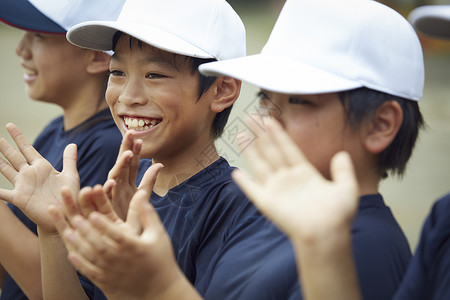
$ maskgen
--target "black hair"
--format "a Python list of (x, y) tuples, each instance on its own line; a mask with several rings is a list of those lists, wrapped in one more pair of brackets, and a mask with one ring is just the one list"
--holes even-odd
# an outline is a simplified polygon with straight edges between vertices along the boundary
[(378, 161), (379, 173), (381, 178), (388, 178), (388, 171), (393, 175), (403, 176), (408, 161), (412, 153), (418, 136), (419, 130), (425, 126), (423, 118), (418, 106), (418, 102), (367, 88), (360, 88), (338, 93), (340, 99), (346, 112), (350, 126), (356, 130), (363, 120), (373, 118), (377, 110), (384, 102), (391, 101), (395, 101), (399, 103), (403, 112), (403, 120), (400, 128), (391, 144), (378, 155)]
[[(193, 74), (197, 73), (199, 78), (199, 82), (198, 101), (202, 96), (212, 85), (216, 81), (217, 77), (211, 76), (205, 76), (198, 71), (198, 67), (202, 64), (210, 62), (216, 61), (216, 59), (207, 59), (199, 58), (195, 57), (185, 56), (191, 67), (191, 73)], [(212, 134), (214, 139), (218, 139), (223, 133), (224, 129), (229, 117), (233, 104), (216, 115), (213, 121), (212, 128)], [(117, 42), (124, 32), (118, 31), (113, 35), (113, 50), (116, 48)], [(143, 43), (142, 41), (129, 36), (130, 38), (129, 42), (131, 47), (133, 39), (137, 41), (139, 47), (142, 47)], [(174, 65), (176, 66), (175, 62), (176, 60), (175, 58), (182, 55), (177, 54), (173, 53), (173, 57)]]

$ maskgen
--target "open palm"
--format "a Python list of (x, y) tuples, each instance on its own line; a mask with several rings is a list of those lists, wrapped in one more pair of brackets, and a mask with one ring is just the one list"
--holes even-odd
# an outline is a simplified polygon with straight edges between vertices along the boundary
[(332, 180), (327, 179), (306, 159), (298, 148), (279, 124), (272, 120), (268, 120), (264, 131), (253, 126), (258, 136), (257, 140), (245, 150), (246, 161), (255, 175), (255, 180), (251, 179), (239, 171), (233, 173), (233, 178), (242, 189), (260, 210), (265, 215), (289, 236), (294, 237), (299, 234), (303, 236), (311, 236), (338, 226), (346, 226), (351, 220), (355, 214), (358, 202), (358, 189), (350, 158), (345, 152), (338, 153), (331, 162), (331, 170)]
[(60, 205), (61, 198), (60, 191), (62, 186), (70, 186), (75, 194), (79, 189), (79, 178), (76, 166), (77, 151), (76, 146), (72, 144), (67, 147), (65, 151), (63, 160), (64, 170), (59, 172), (30, 145), (16, 126), (12, 124), (8, 124), (7, 129), (15, 142), (20, 152), (15, 149), (2, 137), (0, 137), (0, 151), (7, 160), (0, 158), (0, 171), (14, 186), (13, 190), (0, 189), (0, 198), (16, 206), (20, 209), (35, 223), (44, 230), (51, 232), (55, 232), (56, 230), (48, 214), (48, 206), (52, 204)]

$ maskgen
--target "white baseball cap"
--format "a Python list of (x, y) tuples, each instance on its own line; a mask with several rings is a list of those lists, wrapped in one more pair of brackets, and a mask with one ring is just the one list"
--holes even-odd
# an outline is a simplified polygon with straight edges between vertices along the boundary
[(430, 36), (435, 38), (450, 39), (450, 5), (429, 5), (427, 6), (422, 6), (415, 9), (411, 12), (408, 18), (415, 28), (422, 33)]
[(25, 30), (37, 32), (61, 34), (65, 34), (69, 28), (81, 22), (92, 20), (114, 20), (118, 17), (125, 0), (0, 0), (0, 20), (9, 25)]
[(198, 68), (204, 75), (226, 75), (242, 80), (271, 91), (290, 94), (315, 94), (344, 91), (361, 87), (365, 87), (413, 100), (418, 100), (422, 97), (424, 82), (424, 70), (422, 49), (418, 38), (412, 26), (399, 14), (386, 6), (371, 0), (287, 0), (283, 8), (267, 43), (259, 54), (231, 60), (204, 64)]
[(187, 56), (203, 58), (228, 59), (246, 55), (246, 41), (244, 24), (238, 15), (228, 3), (224, 0), (127, 0), (117, 21), (103, 22), (87, 22), (76, 25), (68, 31), (67, 38), (71, 43), (81, 47), (98, 50), (113, 50), (113, 36), (118, 31), (123, 32), (157, 48), (170, 52)]

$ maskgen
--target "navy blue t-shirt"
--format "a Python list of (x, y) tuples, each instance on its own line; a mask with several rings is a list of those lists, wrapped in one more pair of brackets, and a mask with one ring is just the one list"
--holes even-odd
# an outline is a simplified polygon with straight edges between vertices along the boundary
[[(257, 214), (257, 210), (232, 180), (231, 173), (233, 169), (224, 158), (220, 159), (187, 180), (171, 189), (163, 198), (152, 192), (150, 201), (158, 213), (171, 239), (176, 259), (180, 267), (191, 283), (196, 286), (205, 274), (209, 264), (216, 253), (227, 240), (232, 232), (248, 219)], [(92, 294), (87, 294), (92, 299), (106, 299), (99, 289), (95, 288)]]
[[(93, 186), (96, 184), (103, 184), (107, 178), (108, 173), (115, 163), (120, 146), (122, 137), (111, 116), (109, 109), (105, 109), (90, 118), (72, 130), (64, 131), (64, 121), (63, 116), (57, 117), (49, 123), (35, 141), (34, 146), (39, 153), (50, 162), (56, 170), (61, 171), (63, 166), (63, 153), (66, 146), (71, 143), (77, 144), (78, 148), (78, 156), (77, 165), (80, 177), (80, 187)], [(2, 286), (1, 300), (10, 299), (18, 300), (27, 298), (23, 292), (8, 274)], [(12, 210), (21, 221), (31, 230), (36, 234), (36, 225), (22, 213), (19, 209), (12, 205), (9, 205)]]
[(408, 269), (401, 286), (398, 291), (394, 299), (397, 300), (404, 300), (425, 299), (429, 300), (433, 299), (437, 300), (450, 299), (450, 193), (436, 202), (426, 220), (422, 229), (421, 237), (412, 261)]
[[(200, 293), (207, 299), (302, 299), (301, 293), (298, 281), (294, 251), (288, 238), (283, 234), (271, 223), (261, 216), (255, 216), (236, 230), (214, 259), (197, 287)], [(352, 226), (352, 241), (358, 275), (364, 299), (385, 300), (392, 298), (401, 281), (411, 257), (410, 248), (403, 233), (388, 207), (384, 203), (380, 194), (362, 196), (359, 208)]]

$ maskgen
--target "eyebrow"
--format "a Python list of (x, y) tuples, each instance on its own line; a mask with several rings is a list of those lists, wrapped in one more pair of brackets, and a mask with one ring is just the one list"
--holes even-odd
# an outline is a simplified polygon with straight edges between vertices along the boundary
[[(142, 60), (145, 62), (149, 63), (153, 63), (167, 65), (173, 68), (178, 70), (178, 68), (175, 64), (175, 63), (163, 58), (159, 56), (151, 56), (153, 57), (148, 57)], [(123, 61), (123, 57), (116, 53), (115, 53), (111, 56), (111, 60), (118, 61), (116, 62), (121, 62)]]

